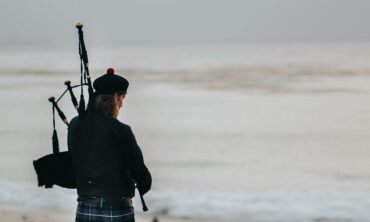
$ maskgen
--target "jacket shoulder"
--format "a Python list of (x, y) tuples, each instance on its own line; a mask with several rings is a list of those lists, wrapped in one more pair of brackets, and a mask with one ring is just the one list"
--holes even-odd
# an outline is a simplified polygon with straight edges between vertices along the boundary
[(68, 128), (69, 130), (72, 129), (72, 130), (80, 126), (81, 124), (81, 118), (80, 120), (79, 116), (74, 116), (76, 117), (72, 118), (69, 124)]
[(131, 128), (130, 126), (116, 119), (115, 119), (113, 123), (112, 127), (119, 130), (130, 130)]
[(118, 120), (114, 120), (113, 124), (112, 125), (111, 129), (114, 135), (115, 135), (120, 138), (127, 136), (132, 131), (130, 126), (126, 124), (121, 122)]

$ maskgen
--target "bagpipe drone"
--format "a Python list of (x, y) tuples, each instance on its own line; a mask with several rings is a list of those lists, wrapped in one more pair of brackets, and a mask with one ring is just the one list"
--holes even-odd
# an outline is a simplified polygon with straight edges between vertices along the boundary
[[(87, 51), (85, 46), (83, 33), (82, 29), (83, 25), (79, 23), (75, 26), (78, 30), (79, 42), (79, 52), (81, 64), (80, 67), (80, 84), (72, 86), (70, 81), (68, 80), (64, 82), (66, 88), (59, 98), (51, 97), (48, 99), (52, 106), (53, 122), (52, 145), (52, 154), (47, 155), (33, 161), (33, 165), (36, 172), (38, 184), (39, 187), (51, 188), (55, 185), (65, 188), (72, 189), (76, 189), (76, 184), (73, 163), (71, 154), (69, 150), (61, 152), (59, 148), (59, 142), (57, 132), (55, 126), (55, 110), (61, 119), (68, 127), (69, 123), (65, 115), (58, 105), (59, 102), (68, 91), (70, 95), (73, 105), (77, 111), (80, 119), (84, 119), (84, 118), (93, 99), (94, 95), (94, 90), (91, 83), (91, 77), (89, 72)], [(80, 99), (79, 103), (74, 95), (73, 88), (80, 87)], [(88, 87), (89, 100), (86, 107), (84, 95), (84, 87)], [(143, 207), (143, 212), (148, 210), (142, 195), (139, 190), (140, 197)]]

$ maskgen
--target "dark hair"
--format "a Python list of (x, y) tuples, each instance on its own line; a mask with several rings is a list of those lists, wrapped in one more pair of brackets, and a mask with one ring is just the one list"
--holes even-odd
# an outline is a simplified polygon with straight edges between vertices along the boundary
[(98, 95), (95, 97), (94, 106), (95, 111), (102, 114), (107, 118), (115, 118), (117, 114), (115, 104), (115, 100), (114, 95), (108, 94), (101, 94), (103, 95)]

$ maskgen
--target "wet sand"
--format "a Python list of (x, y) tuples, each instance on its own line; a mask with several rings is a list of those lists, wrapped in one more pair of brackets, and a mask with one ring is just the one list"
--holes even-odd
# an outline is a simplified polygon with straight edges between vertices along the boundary
[[(65, 211), (58, 209), (48, 210), (37, 208), (13, 206), (9, 205), (7, 206), (1, 206), (0, 211), (0, 221), (9, 222), (59, 222), (74, 221), (74, 216), (75, 216), (73, 212)], [(216, 222), (219, 220), (199, 220), (187, 218), (182, 219), (176, 218), (156, 216), (142, 215), (136, 215), (134, 219), (138, 222), (152, 222), (156, 217), (158, 222)]]

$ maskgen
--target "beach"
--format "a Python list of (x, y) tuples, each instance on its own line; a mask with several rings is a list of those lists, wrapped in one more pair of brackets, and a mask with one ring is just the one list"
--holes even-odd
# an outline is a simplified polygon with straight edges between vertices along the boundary
[[(123, 50), (95, 50), (90, 56), (94, 78), (103, 73), (107, 64), (120, 64), (115, 67), (118, 73), (123, 73), (130, 80), (130, 87), (119, 119), (132, 127), (153, 176), (153, 189), (145, 196), (149, 209), (149, 213), (142, 213), (139, 199), (133, 198), (138, 221), (150, 221), (155, 215), (162, 221), (236, 221), (263, 222), (267, 221), (322, 222), (366, 222), (370, 216), (370, 166), (369, 157), (370, 97), (370, 44), (358, 44), (246, 45), (164, 46), (148, 48), (131, 48)], [(2, 109), (0, 135), (2, 143), (0, 167), (0, 221), (74, 221), (76, 191), (56, 187), (48, 190), (37, 187), (32, 161), (51, 152), (52, 118), (50, 104), (47, 100), (49, 96), (57, 96), (65, 90), (63, 82), (68, 79), (75, 83), (79, 81), (77, 56), (73, 57), (66, 51), (38, 52), (2, 52), (0, 67), (0, 100)], [(59, 104), (70, 120), (76, 114), (68, 95)], [(66, 126), (57, 118), (57, 128), (62, 151), (66, 149)]]
[[(1, 221), (22, 222), (48, 222), (50, 221), (57, 222), (74, 221), (74, 215), (70, 213), (72, 212), (60, 210), (55, 209), (51, 211), (46, 211), (42, 209), (36, 208), (27, 208), (16, 206), (3, 206), (0, 210), (0, 217)], [(188, 221), (207, 222), (212, 220), (190, 220), (186, 218), (184, 219), (163, 217), (156, 217), (158, 222), (184, 222)], [(136, 221), (149, 222), (153, 221), (154, 217), (144, 216), (136, 216)], [(217, 221), (216, 219), (211, 221)]]

